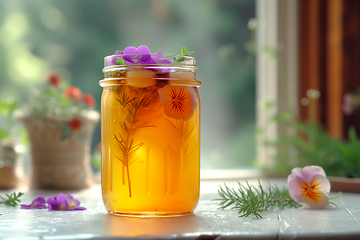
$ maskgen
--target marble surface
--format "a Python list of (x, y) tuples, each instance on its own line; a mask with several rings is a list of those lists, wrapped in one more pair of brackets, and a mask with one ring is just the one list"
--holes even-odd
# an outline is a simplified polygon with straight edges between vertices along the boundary
[[(224, 182), (231, 187), (237, 187), (237, 181), (232, 180), (220, 181), (207, 181), (201, 181), (201, 195), (199, 204), (193, 215), (174, 218), (140, 218), (118, 217), (108, 214), (103, 206), (101, 198), (101, 190), (99, 185), (84, 190), (70, 191), (72, 195), (81, 201), (81, 205), (89, 208), (84, 211), (49, 211), (45, 209), (33, 210), (25, 210), (0, 204), (0, 239), (23, 239), (27, 240), (38, 239), (127, 239), (131, 238), (144, 239), (314, 239), (360, 239), (360, 194), (344, 193), (340, 198), (332, 201), (338, 205), (326, 210), (300, 209), (287, 209), (267, 211), (263, 213), (263, 219), (258, 219), (253, 216), (246, 218), (238, 218), (237, 212), (232, 210), (218, 210), (218, 202), (212, 200), (218, 197), (217, 190)], [(25, 187), (17, 189), (0, 190), (0, 194), (23, 191), (25, 195), (21, 198), (22, 203), (30, 204), (31, 200), (40, 195), (48, 197), (58, 193), (60, 191), (32, 189)], [(272, 182), (280, 187), (286, 184), (285, 179), (262, 180), (263, 183)], [(257, 185), (257, 180), (249, 180), (250, 184)], [(335, 191), (330, 195), (337, 195)]]

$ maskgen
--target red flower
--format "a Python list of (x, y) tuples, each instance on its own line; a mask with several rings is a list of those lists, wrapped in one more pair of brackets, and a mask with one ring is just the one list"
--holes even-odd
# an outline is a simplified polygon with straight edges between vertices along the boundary
[(56, 73), (51, 73), (50, 75), (49, 73), (48, 80), (48, 84), (57, 88), (57, 86), (58, 88), (61, 82), (62, 81), (60, 76)]
[(83, 97), (84, 102), (85, 102), (88, 107), (93, 107), (95, 105), (95, 101), (94, 97), (90, 94), (89, 93), (85, 93)]
[(69, 87), (64, 90), (64, 95), (67, 97), (74, 99), (76, 101), (80, 101), (82, 96), (81, 90), (78, 88), (74, 86), (71, 86)]
[(75, 117), (70, 121), (69, 126), (73, 131), (76, 131), (80, 129), (82, 125), (82, 124), (81, 120), (77, 117)]

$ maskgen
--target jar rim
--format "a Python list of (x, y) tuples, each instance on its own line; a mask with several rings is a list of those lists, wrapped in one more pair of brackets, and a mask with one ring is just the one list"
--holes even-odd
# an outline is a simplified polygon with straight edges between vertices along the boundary
[[(111, 55), (104, 57), (104, 68), (112, 67), (131, 66), (151, 66), (168, 65), (191, 66), (197, 68), (196, 63), (195, 57), (185, 55), (175, 54), (150, 53), (152, 54), (125, 54)], [(147, 59), (143, 61), (141, 59)]]
[[(200, 81), (196, 80), (180, 80), (173, 78), (152, 78), (154, 79), (156, 83), (152, 85), (162, 86), (171, 85), (187, 86), (196, 87), (200, 87), (202, 83)], [(99, 81), (99, 85), (102, 87), (116, 86), (121, 85), (127, 85), (127, 84), (126, 80), (129, 78), (106, 78)], [(149, 81), (151, 79), (145, 79)]]

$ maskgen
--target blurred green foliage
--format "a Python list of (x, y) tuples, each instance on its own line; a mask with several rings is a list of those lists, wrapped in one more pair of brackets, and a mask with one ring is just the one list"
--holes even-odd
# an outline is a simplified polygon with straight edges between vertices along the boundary
[(14, 98), (9, 97), (6, 99), (0, 99), (0, 117), (3, 118), (3, 125), (0, 125), (0, 140), (3, 139), (9, 139), (13, 137), (12, 135), (12, 131), (14, 126), (14, 120), (12, 116), (13, 112), (18, 108), (17, 102), (15, 102)]
[(0, 99), (0, 143), (2, 143), (10, 146), (14, 146), (21, 143), (24, 147), (28, 145), (28, 137), (25, 128), (15, 121), (14, 117), (14, 113), (18, 108), (18, 104), (13, 97), (10, 96), (5, 99)]
[[(269, 119), (269, 122), (275, 121), (285, 129), (288, 130), (284, 133), (279, 135), (275, 141), (264, 139), (263, 143), (267, 148), (275, 149), (273, 157), (272, 155), (274, 165), (269, 168), (263, 169), (266, 174), (286, 177), (294, 167), (298, 167), (302, 168), (309, 165), (317, 165), (322, 167), (328, 176), (332, 176), (356, 178), (360, 178), (360, 140), (356, 134), (355, 129), (351, 128), (349, 132), (348, 140), (337, 139), (330, 136), (326, 129), (319, 125), (311, 121), (301, 122), (294, 118), (290, 110), (286, 110), (281, 113), (275, 115)], [(258, 132), (261, 136), (262, 131)]]
[[(251, 38), (251, 32), (247, 27), (248, 20), (255, 17), (255, 0), (183, 0), (179, 1), (159, 0), (79, 0), (75, 1), (67, 0), (0, 0), (0, 98), (14, 96), (22, 105), (27, 97), (29, 90), (42, 83), (50, 71), (57, 71), (62, 78), (94, 96), (97, 104), (97, 110), (100, 111), (101, 88), (97, 82), (103, 78), (102, 70), (104, 57), (131, 45), (136, 47), (143, 44), (149, 46), (152, 51), (173, 54), (184, 46), (193, 51), (198, 64), (197, 77), (203, 84), (200, 89), (202, 109), (202, 169), (228, 169), (252, 167), (255, 156), (255, 68), (254, 59), (248, 59), (246, 44)], [(100, 124), (94, 132), (93, 148), (100, 140)]]

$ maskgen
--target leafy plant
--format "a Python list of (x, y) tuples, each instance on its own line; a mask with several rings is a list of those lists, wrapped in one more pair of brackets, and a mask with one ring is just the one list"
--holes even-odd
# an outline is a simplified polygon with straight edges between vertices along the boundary
[(360, 176), (360, 140), (357, 136), (354, 128), (350, 128), (348, 134), (348, 141), (343, 141), (338, 144), (339, 158), (339, 162), (340, 160), (343, 164), (342, 168), (343, 166), (346, 175), (344, 176), (348, 177), (359, 178)]
[(331, 137), (327, 131), (322, 126), (309, 121), (305, 122), (301, 122), (293, 118), (289, 117), (290, 115), (286, 110), (282, 113), (271, 117), (268, 122), (275, 121), (289, 131), (279, 135), (277, 140), (272, 141), (266, 139), (262, 142), (266, 147), (275, 149), (275, 154), (271, 157), (275, 159), (274, 164), (267, 172), (272, 172), (272, 174), (285, 176), (295, 167), (302, 167), (308, 165), (317, 165), (322, 166), (325, 171), (329, 176), (352, 177), (360, 177), (360, 164), (357, 159), (360, 159), (360, 141), (357, 136), (354, 129), (349, 129), (349, 140), (343, 140)]

